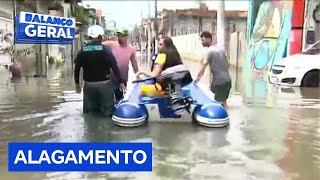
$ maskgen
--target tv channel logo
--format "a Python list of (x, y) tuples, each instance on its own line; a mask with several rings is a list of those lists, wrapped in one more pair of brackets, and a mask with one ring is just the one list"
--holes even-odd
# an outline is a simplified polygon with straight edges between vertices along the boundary
[(28, 12), (21, 12), (16, 16), (15, 37), (15, 43), (20, 44), (71, 44), (74, 39), (76, 32), (76, 23), (74, 19), (70, 18), (54, 16), (34, 13)]

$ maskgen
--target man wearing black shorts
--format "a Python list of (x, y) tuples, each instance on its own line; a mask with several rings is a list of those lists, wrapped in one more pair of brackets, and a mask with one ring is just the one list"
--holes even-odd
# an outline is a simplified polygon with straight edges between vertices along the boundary
[(223, 104), (224, 107), (227, 107), (227, 101), (230, 91), (232, 85), (231, 81), (231, 77), (229, 71), (229, 63), (225, 53), (224, 49), (212, 43), (212, 34), (209, 32), (205, 31), (200, 35), (202, 42), (203, 47), (208, 47), (207, 52), (204, 58), (202, 63), (202, 67), (199, 72), (196, 81), (197, 82), (200, 80), (204, 73), (207, 66), (208, 64), (210, 67), (210, 69), (212, 73), (211, 85), (210, 86), (211, 91), (215, 93), (215, 100)]

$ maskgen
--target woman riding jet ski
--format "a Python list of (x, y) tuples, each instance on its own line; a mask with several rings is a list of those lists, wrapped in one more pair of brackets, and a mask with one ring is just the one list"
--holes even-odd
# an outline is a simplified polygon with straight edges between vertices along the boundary
[(156, 58), (153, 64), (152, 72), (146, 72), (140, 71), (135, 74), (139, 79), (140, 75), (144, 75), (148, 77), (155, 78), (156, 82), (155, 84), (151, 85), (146, 84), (141, 86), (141, 94), (147, 96), (162, 96), (166, 95), (166, 92), (169, 92), (171, 97), (171, 103), (173, 104), (177, 103), (180, 108), (181, 106), (181, 102), (184, 101), (181, 94), (181, 87), (190, 83), (193, 81), (190, 72), (183, 64), (180, 55), (177, 50), (171, 38), (161, 38), (159, 42), (159, 54), (155, 55)]

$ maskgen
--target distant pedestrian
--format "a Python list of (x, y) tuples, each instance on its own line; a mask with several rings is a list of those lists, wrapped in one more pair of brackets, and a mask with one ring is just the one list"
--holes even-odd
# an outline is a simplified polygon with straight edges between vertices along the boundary
[(196, 81), (197, 82), (200, 80), (204, 73), (207, 66), (208, 64), (209, 66), (212, 74), (210, 87), (211, 91), (215, 93), (215, 100), (223, 104), (224, 107), (227, 107), (227, 101), (230, 91), (232, 84), (231, 77), (229, 71), (229, 62), (225, 52), (223, 48), (220, 47), (215, 44), (213, 44), (213, 38), (211, 33), (206, 31), (205, 31), (200, 35), (202, 42), (203, 47), (208, 47), (207, 52), (204, 58), (202, 63), (202, 67), (199, 72)]
[(8, 69), (12, 76), (11, 75), (11, 79), (20, 79), (22, 76), (22, 63), (20, 61), (16, 60), (14, 60), (14, 62), (10, 64), (4, 65), (5, 68)]

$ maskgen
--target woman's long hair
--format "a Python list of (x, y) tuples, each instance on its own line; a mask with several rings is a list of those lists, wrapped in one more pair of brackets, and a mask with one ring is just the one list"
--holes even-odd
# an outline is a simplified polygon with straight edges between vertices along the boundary
[(159, 52), (161, 53), (165, 53), (167, 57), (168, 61), (168, 63), (176, 65), (177, 64), (183, 63), (182, 62), (182, 61), (179, 53), (171, 38), (168, 37), (164, 37), (163, 39), (162, 37), (165, 48)]
[[(170, 67), (181, 64), (183, 63), (181, 59), (180, 55), (171, 38), (167, 37), (165, 38), (161, 38), (163, 39), (163, 43), (165, 47), (160, 53), (165, 53), (167, 57), (167, 62), (165, 66), (166, 67)], [(193, 81), (193, 79), (190, 73), (190, 72), (183, 78), (182, 83), (183, 85), (188, 84)]]

